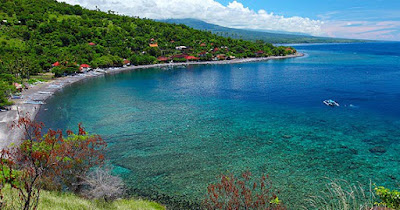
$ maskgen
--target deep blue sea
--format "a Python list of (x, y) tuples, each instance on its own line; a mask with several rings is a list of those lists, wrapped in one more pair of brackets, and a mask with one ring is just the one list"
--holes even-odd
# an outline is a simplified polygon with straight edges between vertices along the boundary
[[(360, 43), (356, 44), (337, 44), (295, 45), (298, 51), (305, 53), (305, 57), (242, 64), (189, 66), (185, 68), (136, 70), (97, 78), (71, 85), (48, 100), (37, 118), (51, 128), (75, 129), (80, 121), (89, 132), (99, 134), (109, 143), (107, 156), (117, 172), (123, 177), (128, 187), (138, 194), (162, 197), (166, 195), (173, 200), (197, 202), (202, 200), (208, 184), (215, 181), (220, 173), (238, 173), (248, 170), (255, 175), (269, 174), (283, 201), (291, 206), (300, 206), (308, 196), (317, 195), (323, 190), (330, 179), (344, 179), (351, 183), (369, 184), (370, 179), (378, 185), (397, 188), (400, 177), (400, 43)], [(340, 107), (332, 108), (321, 103), (326, 99), (334, 99), (340, 103)]]

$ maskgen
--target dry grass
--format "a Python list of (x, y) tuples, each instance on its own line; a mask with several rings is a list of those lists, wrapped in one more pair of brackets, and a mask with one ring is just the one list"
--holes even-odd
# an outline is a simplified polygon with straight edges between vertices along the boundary
[(372, 189), (372, 184), (371, 181), (367, 189), (362, 185), (360, 183), (356, 184), (351, 184), (344, 180), (331, 180), (326, 186), (326, 191), (322, 192), (317, 196), (313, 196), (306, 201), (310, 206), (304, 209), (308, 209), (333, 210), (364, 210), (373, 208), (375, 198)]
[[(61, 193), (57, 192), (41, 191), (41, 197), (40, 197), (38, 210), (77, 210), (75, 209), (84, 210), (106, 210), (110, 209), (125, 210), (127, 209), (138, 210), (150, 209), (159, 210), (165, 209), (165, 207), (157, 203), (138, 199), (120, 199), (113, 202), (107, 203), (103, 201), (98, 201), (85, 199), (70, 193)], [(10, 187), (6, 187), (3, 191), (4, 195), (4, 199), (7, 205), (1, 209), (11, 210), (18, 209), (18, 196), (15, 191), (11, 191)]]

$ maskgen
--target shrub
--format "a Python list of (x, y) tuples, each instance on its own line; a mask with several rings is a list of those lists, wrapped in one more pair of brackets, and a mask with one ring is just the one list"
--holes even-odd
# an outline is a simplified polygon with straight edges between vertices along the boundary
[(79, 68), (76, 66), (56, 66), (58, 67), (53, 67), (51, 71), (55, 74), (55, 77), (61, 77), (65, 75), (68, 75), (73, 74), (77, 72), (79, 72)]
[(206, 208), (211, 209), (285, 209), (285, 208), (272, 188), (272, 184), (268, 176), (263, 175), (259, 180), (254, 182), (252, 181), (250, 172), (244, 172), (241, 177), (236, 177), (232, 174), (228, 175), (222, 175), (218, 184), (210, 184), (207, 189), (207, 195), (204, 204)]
[(383, 206), (394, 209), (400, 209), (400, 192), (396, 190), (391, 190), (381, 186), (379, 187), (375, 187), (375, 191), (377, 196), (380, 198), (381, 202), (377, 202), (374, 204), (381, 206)]
[(55, 67), (53, 68), (52, 68), (51, 72), (55, 74), (55, 77), (60, 77), (64, 75), (64, 69), (60, 67)]
[(184, 58), (173, 58), (173, 61), (178, 63), (180, 62), (184, 62), (188, 61)]
[(111, 173), (112, 169), (110, 168), (98, 168), (86, 175), (83, 179), (82, 185), (86, 187), (83, 194), (87, 197), (91, 199), (102, 199), (107, 202), (114, 200), (121, 197), (124, 192), (124, 185), (122, 179), (117, 176), (113, 176)]

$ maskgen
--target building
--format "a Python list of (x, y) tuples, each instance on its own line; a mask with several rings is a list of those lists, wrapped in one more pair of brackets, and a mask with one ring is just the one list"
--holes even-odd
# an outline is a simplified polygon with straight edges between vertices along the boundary
[(22, 84), (16, 83), (14, 83), (14, 87), (15, 87), (17, 91), (22, 92), (23, 88)]
[(155, 44), (151, 43), (148, 45), (151, 47), (158, 47), (158, 43), (153, 43)]
[(90, 42), (89, 45), (91, 46), (95, 46), (96, 44), (92, 42)]
[(123, 61), (123, 65), (130, 66), (131, 64), (131, 62), (129, 60), (125, 59)]
[(205, 51), (199, 53), (199, 57), (206, 57), (207, 56), (207, 52), (203, 52)]
[(161, 56), (156, 59), (160, 62), (167, 62), (171, 59), (168, 57)]
[(185, 56), (186, 60), (195, 61), (199, 60), (199, 58), (194, 56), (186, 56), (186, 58)]
[(264, 53), (265, 52), (261, 50), (259, 51), (258, 51), (254, 54), (257, 56), (262, 56)]
[(174, 48), (177, 50), (184, 50), (188, 48), (185, 46), (178, 46)]
[(220, 54), (216, 56), (217, 60), (226, 60), (226, 55), (224, 54)]
[(60, 66), (60, 63), (58, 61), (54, 63), (53, 62), (52, 67), (54, 67)]
[(79, 69), (81, 73), (82, 72), (85, 72), (90, 70), (90, 68), (91, 70), (90, 65), (86, 64), (81, 64)]

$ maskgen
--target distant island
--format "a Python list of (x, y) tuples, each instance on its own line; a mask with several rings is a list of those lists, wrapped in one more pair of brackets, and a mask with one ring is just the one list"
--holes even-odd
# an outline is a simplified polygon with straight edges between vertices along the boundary
[(367, 42), (371, 40), (349, 39), (340, 38), (320, 37), (313, 36), (307, 35), (303, 35), (286, 33), (278, 32), (266, 32), (253, 30), (239, 29), (230, 28), (208, 23), (200, 20), (194, 19), (166, 19), (164, 20), (159, 20), (168, 23), (183, 24), (196, 29), (201, 30), (209, 31), (213, 33), (221, 36), (233, 38), (253, 41), (260, 40), (270, 43), (279, 44), (307, 43), (348, 43)]

